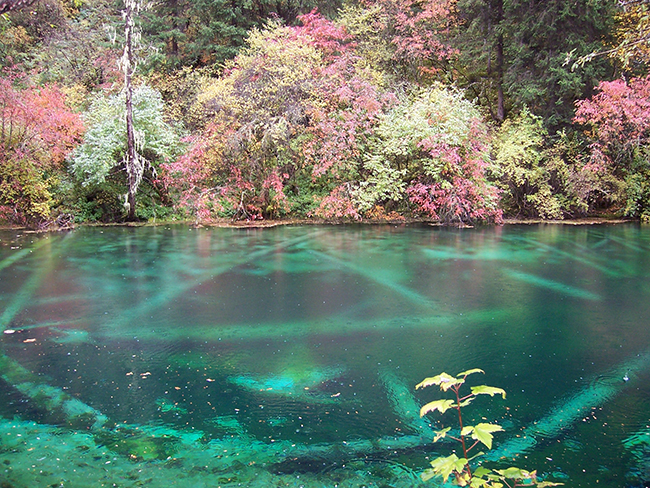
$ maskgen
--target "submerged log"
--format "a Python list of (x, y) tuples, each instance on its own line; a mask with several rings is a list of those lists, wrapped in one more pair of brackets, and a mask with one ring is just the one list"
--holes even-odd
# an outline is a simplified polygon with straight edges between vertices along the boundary
[(67, 426), (76, 429), (97, 429), (103, 427), (108, 421), (107, 417), (97, 410), (57, 388), (43, 382), (42, 379), (25, 368), (16, 361), (1, 353), (0, 358), (0, 377), (32, 402), (35, 407), (42, 411), (48, 423)]

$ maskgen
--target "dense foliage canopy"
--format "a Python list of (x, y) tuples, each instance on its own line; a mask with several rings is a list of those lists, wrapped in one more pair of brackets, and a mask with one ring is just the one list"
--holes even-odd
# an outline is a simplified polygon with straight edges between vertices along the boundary
[[(127, 216), (122, 204), (127, 191), (138, 190), (136, 217), (195, 220), (297, 218), (368, 220), (416, 218), (451, 223), (500, 222), (507, 217), (557, 219), (599, 214), (650, 219), (649, 148), (650, 122), (648, 63), (650, 2), (603, 0), (441, 0), (279, 1), (159, 0), (134, 11), (135, 27), (125, 30), (122, 0), (0, 0), (0, 146), (0, 221), (43, 226), (66, 214), (78, 220), (119, 221)], [(131, 188), (127, 172), (127, 114), (132, 110), (136, 145), (143, 162), (142, 185)], [(126, 45), (134, 58), (133, 93), (125, 89), (120, 60)]]

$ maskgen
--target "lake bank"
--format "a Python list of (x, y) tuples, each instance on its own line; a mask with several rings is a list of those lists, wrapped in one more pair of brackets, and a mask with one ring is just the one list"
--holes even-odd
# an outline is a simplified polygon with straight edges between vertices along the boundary
[(466, 228), (517, 225), (561, 225), (576, 226), (633, 223), (641, 223), (638, 219), (594, 217), (583, 217), (585, 218), (554, 220), (509, 218), (498, 224), (480, 224), (475, 226), (467, 224), (449, 224), (421, 219), (406, 218), (402, 219), (370, 220), (369, 219), (356, 221), (309, 219), (287, 219), (265, 220), (235, 221), (228, 219), (224, 219), (217, 221), (203, 221), (199, 222), (191, 220), (144, 222), (114, 222), (108, 223), (88, 222), (72, 225), (68, 227), (50, 227), (43, 229), (33, 229), (22, 226), (0, 225), (0, 230), (6, 230), (23, 231), (29, 233), (36, 233), (53, 232), (82, 227), (150, 227), (170, 225), (188, 225), (192, 227), (235, 228), (272, 228), (281, 226), (304, 225), (393, 225), (428, 226), (437, 227)]

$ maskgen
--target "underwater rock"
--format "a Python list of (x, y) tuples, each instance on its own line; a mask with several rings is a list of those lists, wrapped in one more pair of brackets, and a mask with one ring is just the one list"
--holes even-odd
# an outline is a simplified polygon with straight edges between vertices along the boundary
[(317, 391), (321, 385), (343, 375), (343, 370), (336, 368), (324, 368), (292, 374), (287, 373), (267, 376), (261, 376), (245, 375), (229, 377), (228, 382), (250, 391), (273, 395), (289, 396), (304, 401), (315, 403), (337, 403), (340, 396), (321, 393)]
[(95, 433), (94, 438), (99, 444), (104, 445), (112, 451), (125, 456), (132, 461), (138, 461), (165, 460), (171, 458), (177, 449), (177, 441), (172, 437), (160, 437), (152, 436), (140, 431), (122, 429), (113, 431), (106, 429)]
[(59, 336), (54, 341), (60, 344), (69, 344), (94, 343), (87, 330), (73, 329), (49, 328)]

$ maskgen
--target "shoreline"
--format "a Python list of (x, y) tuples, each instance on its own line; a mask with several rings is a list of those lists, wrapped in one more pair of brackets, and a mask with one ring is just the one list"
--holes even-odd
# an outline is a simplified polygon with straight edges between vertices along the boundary
[(189, 220), (150, 222), (113, 222), (109, 223), (87, 222), (66, 227), (53, 227), (42, 229), (33, 229), (22, 226), (0, 225), (0, 231), (22, 231), (28, 233), (43, 233), (64, 231), (84, 227), (154, 227), (168, 225), (185, 225), (196, 228), (237, 228), (256, 229), (295, 225), (328, 225), (337, 226), (392, 225), (396, 226), (407, 225), (458, 228), (474, 228), (519, 225), (564, 225), (573, 226), (596, 225), (615, 225), (629, 223), (641, 223), (638, 219), (620, 218), (586, 217), (574, 219), (556, 219), (552, 220), (538, 219), (522, 219), (514, 218), (504, 219), (503, 223), (479, 224), (475, 225), (458, 223), (450, 224), (422, 219), (407, 219), (365, 220), (355, 221), (311, 219), (288, 219), (245, 221), (234, 221), (227, 219), (216, 221), (204, 221), (200, 222)]

